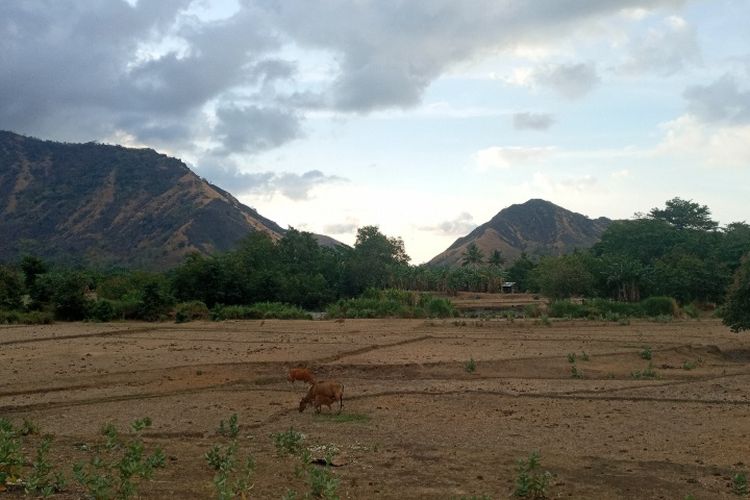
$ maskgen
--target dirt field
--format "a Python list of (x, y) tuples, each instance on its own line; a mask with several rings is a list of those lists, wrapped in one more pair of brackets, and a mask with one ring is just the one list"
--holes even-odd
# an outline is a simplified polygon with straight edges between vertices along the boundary
[[(539, 449), (543, 468), (552, 473), (550, 498), (706, 499), (734, 498), (730, 477), (738, 471), (750, 472), (750, 334), (732, 334), (717, 321), (633, 322), (629, 325), (588, 321), (541, 323), (532, 321), (348, 320), (344, 321), (266, 321), (172, 324), (61, 324), (27, 327), (0, 327), (0, 415), (19, 424), (25, 417), (56, 436), (52, 449), (53, 460), (70, 476), (71, 463), (90, 459), (92, 452), (80, 444), (101, 442), (99, 428), (110, 420), (122, 428), (138, 417), (150, 416), (155, 425), (144, 433), (147, 446), (161, 445), (168, 457), (168, 466), (140, 488), (142, 498), (212, 498), (212, 475), (202, 455), (214, 444), (228, 441), (217, 434), (218, 422), (236, 412), (239, 417), (241, 450), (251, 452), (257, 463), (253, 497), (280, 498), (288, 488), (305, 491), (304, 479), (295, 477), (296, 459), (278, 456), (269, 434), (293, 427), (306, 435), (306, 445), (334, 445), (339, 451), (334, 470), (341, 498), (458, 498), (475, 494), (507, 499), (513, 493), (516, 461)], [(296, 410), (305, 387), (286, 383), (285, 366), (310, 365), (320, 378), (335, 378), (345, 384), (344, 421)], [(651, 348), (656, 379), (634, 379), (631, 374), (648, 366), (640, 354), (645, 345)], [(577, 353), (576, 367), (584, 378), (573, 378), (567, 353)], [(81, 498), (82, 490), (73, 483), (60, 498)], [(477, 371), (468, 373), (463, 364), (473, 357)], [(29, 450), (39, 438), (30, 437)]]

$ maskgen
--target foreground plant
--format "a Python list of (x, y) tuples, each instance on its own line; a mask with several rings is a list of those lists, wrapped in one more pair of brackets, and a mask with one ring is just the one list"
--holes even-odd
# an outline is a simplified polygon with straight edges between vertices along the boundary
[[(232, 441), (226, 447), (216, 443), (204, 456), (208, 464), (215, 472), (213, 482), (218, 500), (228, 500), (236, 497), (247, 498), (254, 485), (252, 478), (255, 468), (254, 458), (248, 454), (242, 462), (237, 455), (239, 446), (237, 438), (239, 434), (239, 428), (237, 415), (233, 414), (225, 425), (223, 419), (220, 423), (219, 434), (226, 437), (231, 437)], [(238, 469), (238, 461), (242, 464)]]
[[(43, 436), (37, 447), (35, 456), (33, 460), (27, 460), (22, 451), (22, 436), (39, 433), (39, 427), (31, 421), (24, 419), (23, 423), (17, 430), (9, 420), (0, 418), (0, 493), (11, 486), (22, 487), (27, 495), (37, 495), (46, 498), (64, 489), (66, 481), (61, 472), (53, 472), (53, 466), (49, 460), (49, 452), (54, 436), (48, 435)], [(31, 472), (27, 475), (23, 473), (22, 467), (31, 461)]]
[(166, 467), (166, 458), (163, 451), (158, 447), (148, 456), (145, 447), (139, 435), (141, 431), (151, 426), (151, 419), (146, 417), (135, 421), (130, 425), (135, 434), (129, 441), (120, 436), (114, 424), (110, 423), (104, 425), (101, 432), (105, 439), (104, 445), (95, 448), (99, 450), (103, 448), (103, 453), (94, 455), (87, 463), (79, 462), (72, 467), (75, 480), (87, 489), (89, 495), (97, 499), (119, 498), (126, 499), (137, 494), (136, 478), (151, 479), (156, 469)]
[(295, 490), (287, 490), (283, 497), (284, 500), (319, 498), (327, 500), (339, 500), (338, 492), (339, 481), (330, 470), (334, 455), (338, 452), (334, 446), (322, 446), (325, 451), (325, 456), (322, 460), (313, 458), (310, 450), (302, 446), (304, 438), (302, 434), (290, 428), (289, 431), (272, 434), (273, 439), (279, 453), (285, 453), (296, 456), (301, 463), (296, 470), (297, 477), (305, 476), (309, 486), (309, 491), (299, 498)]
[(474, 360), (472, 356), (466, 363), (465, 361), (464, 367), (465, 371), (469, 373), (474, 373), (476, 370), (477, 365), (475, 360)]
[(540, 454), (537, 450), (530, 454), (529, 458), (525, 460), (521, 459), (517, 461), (517, 471), (516, 488), (513, 495), (520, 498), (539, 499), (543, 499), (547, 498), (547, 491), (552, 474), (547, 471), (542, 471), (540, 465)]

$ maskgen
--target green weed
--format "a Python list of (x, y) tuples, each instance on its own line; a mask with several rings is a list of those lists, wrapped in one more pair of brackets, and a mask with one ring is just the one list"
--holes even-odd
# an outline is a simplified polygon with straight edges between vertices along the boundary
[(547, 471), (542, 471), (540, 465), (540, 455), (538, 451), (533, 451), (527, 460), (521, 459), (517, 461), (517, 469), (516, 488), (513, 495), (520, 498), (539, 499), (545, 499), (552, 474)]

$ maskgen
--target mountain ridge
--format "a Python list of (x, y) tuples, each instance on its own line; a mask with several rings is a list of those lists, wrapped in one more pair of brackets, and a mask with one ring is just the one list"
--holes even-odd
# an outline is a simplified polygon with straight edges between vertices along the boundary
[[(251, 231), (263, 231), (276, 241), (287, 232), (281, 226), (240, 202), (230, 193), (198, 176), (182, 161), (146, 148), (134, 148), (90, 142), (82, 144), (48, 141), (0, 130), (0, 234), (7, 235), (0, 249), (0, 260), (10, 261), (24, 254), (34, 254), (54, 261), (156, 268), (176, 265), (190, 252), (209, 254), (228, 250)], [(329, 243), (323, 235), (315, 235), (317, 240)]]
[(477, 227), (466, 235), (459, 238), (445, 250), (426, 263), (433, 266), (458, 266), (466, 249), (471, 243), (475, 243), (487, 258), (495, 250), (499, 250), (509, 264), (523, 253), (537, 257), (545, 255), (559, 255), (572, 252), (575, 248), (588, 248), (598, 241), (602, 233), (612, 221), (604, 217), (593, 219), (541, 199), (531, 199), (522, 204), (514, 204), (500, 211), (487, 222)]

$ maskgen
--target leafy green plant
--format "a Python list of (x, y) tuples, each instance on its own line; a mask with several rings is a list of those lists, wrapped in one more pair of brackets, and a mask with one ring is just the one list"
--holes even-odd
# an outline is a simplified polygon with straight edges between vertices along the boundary
[[(242, 463), (242, 467), (237, 471), (237, 455), (238, 443), (236, 438), (225, 448), (217, 444), (212, 447), (204, 456), (209, 466), (216, 472), (213, 479), (213, 483), (216, 489), (217, 497), (221, 500), (229, 500), (239, 495), (245, 498), (254, 485), (251, 481), (255, 466), (255, 462), (251, 456), (247, 456)], [(231, 482), (231, 478), (236, 472), (237, 477)]]
[(130, 498), (137, 494), (136, 478), (151, 479), (156, 469), (166, 467), (166, 457), (163, 451), (157, 447), (150, 455), (146, 454), (145, 447), (138, 433), (151, 426), (151, 419), (146, 417), (135, 421), (130, 425), (135, 434), (131, 439), (127, 440), (120, 436), (114, 424), (110, 423), (104, 425), (101, 432), (105, 439), (103, 447), (105, 453), (101, 455), (95, 454), (88, 463), (78, 462), (73, 467), (73, 474), (76, 481), (87, 489), (89, 495), (97, 499), (117, 497), (123, 499)]
[(285, 454), (294, 455), (298, 454), (302, 449), (302, 444), (304, 440), (304, 435), (290, 427), (290, 430), (270, 434), (273, 440), (278, 454), (281, 455)]
[(732, 475), (732, 491), (737, 495), (743, 496), (747, 496), (750, 492), (748, 485), (748, 480), (746, 474), (742, 472)]
[(541, 470), (540, 461), (540, 453), (537, 451), (533, 451), (527, 460), (521, 459), (517, 461), (517, 469), (516, 488), (513, 495), (520, 498), (539, 499), (543, 499), (547, 498), (547, 491), (552, 474), (550, 472)]
[(643, 349), (639, 354), (640, 357), (645, 360), (651, 360), (652, 358), (652, 351), (650, 346), (643, 346)]
[(220, 425), (218, 431), (219, 434), (226, 437), (236, 438), (239, 434), (238, 418), (237, 414), (232, 414), (226, 423), (224, 420), (220, 420)]
[(575, 363), (571, 365), (571, 377), (576, 379), (580, 379), (584, 378), (584, 376), (583, 371), (578, 369)]
[(475, 361), (472, 356), (469, 360), (464, 363), (464, 368), (467, 373), (473, 373), (476, 371), (477, 365), (476, 361)]
[(18, 482), (20, 475), (20, 468), (25, 463), (21, 448), (21, 442), (19, 434), (10, 421), (0, 417), (0, 486), (7, 486)]
[(53, 438), (51, 435), (44, 435), (37, 448), (35, 458), (32, 463), (32, 471), (26, 481), (25, 488), (25, 494), (38, 494), (45, 498), (50, 497), (53, 493), (62, 491), (66, 485), (66, 481), (61, 472), (52, 473), (53, 468), (48, 458), (50, 448)]
[(571, 362), (571, 364), (576, 362), (576, 354), (574, 353), (568, 353), (567, 355), (567, 359), (570, 364)]

